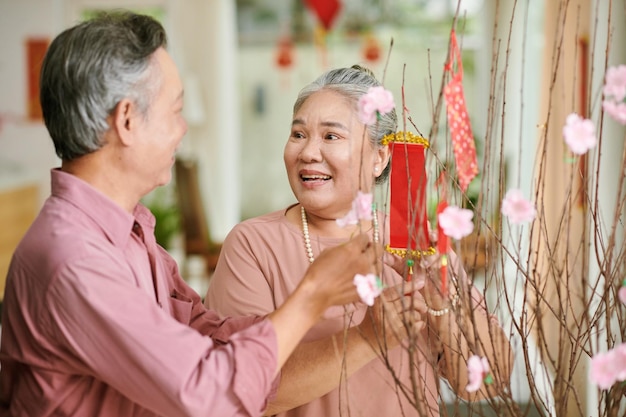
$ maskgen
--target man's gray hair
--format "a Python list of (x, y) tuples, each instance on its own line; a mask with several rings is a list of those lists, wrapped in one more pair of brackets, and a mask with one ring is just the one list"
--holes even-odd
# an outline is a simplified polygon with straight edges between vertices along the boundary
[(143, 114), (147, 113), (152, 99), (160, 87), (160, 78), (154, 74), (156, 66), (151, 65), (153, 54), (159, 47), (166, 47), (167, 39), (165, 31), (161, 24), (151, 17), (132, 13), (115, 11), (101, 14), (94, 18), (66, 30), (56, 37), (50, 46), (43, 61), (40, 83), (40, 98), (44, 120), (55, 146), (56, 154), (63, 160), (72, 160), (100, 149), (104, 145), (102, 137), (109, 127), (107, 119), (122, 99), (129, 98), (135, 103)]

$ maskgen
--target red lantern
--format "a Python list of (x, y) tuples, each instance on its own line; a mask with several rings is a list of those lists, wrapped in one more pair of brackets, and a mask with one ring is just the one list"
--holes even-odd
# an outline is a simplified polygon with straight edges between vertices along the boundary
[(339, 0), (306, 0), (306, 4), (316, 15), (318, 19), (326, 31), (330, 30), (332, 26), (334, 21), (338, 14), (341, 8), (341, 4)]
[(284, 37), (278, 40), (278, 47), (276, 57), (276, 63), (280, 69), (288, 69), (293, 63), (293, 44), (288, 37)]
[(369, 35), (366, 37), (365, 44), (363, 50), (363, 55), (366, 61), (373, 63), (377, 62), (380, 58), (381, 50), (379, 43), (374, 36)]

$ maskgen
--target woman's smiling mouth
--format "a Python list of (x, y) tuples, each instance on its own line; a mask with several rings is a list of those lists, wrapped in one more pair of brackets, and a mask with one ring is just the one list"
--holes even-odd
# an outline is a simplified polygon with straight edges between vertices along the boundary
[(300, 175), (301, 180), (305, 182), (314, 181), (326, 181), (331, 179), (333, 177), (326, 175)]

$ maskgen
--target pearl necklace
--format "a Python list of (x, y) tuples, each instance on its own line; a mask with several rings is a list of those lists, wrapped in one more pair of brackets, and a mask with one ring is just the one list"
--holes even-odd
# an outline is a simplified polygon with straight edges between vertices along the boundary
[[(313, 263), (315, 259), (314, 257), (310, 240), (308, 224), (306, 212), (303, 206), (301, 204), (301, 216), (303, 236), (304, 240), (307, 257), (310, 263)], [(374, 242), (379, 242), (378, 221), (377, 214), (375, 209), (373, 205), (372, 211), (372, 215), (373, 237)]]

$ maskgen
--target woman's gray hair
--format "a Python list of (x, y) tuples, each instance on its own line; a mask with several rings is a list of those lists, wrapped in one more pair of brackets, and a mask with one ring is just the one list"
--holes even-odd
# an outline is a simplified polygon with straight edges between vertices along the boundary
[[(371, 70), (359, 65), (354, 65), (348, 68), (341, 68), (328, 71), (323, 74), (310, 84), (303, 88), (299, 93), (293, 107), (294, 115), (309, 97), (320, 90), (329, 89), (341, 94), (353, 103), (354, 110), (358, 112), (358, 102), (361, 96), (365, 95), (371, 87), (383, 85), (375, 78)], [(369, 138), (373, 146), (382, 146), (382, 140), (385, 135), (395, 133), (397, 128), (397, 116), (394, 108), (391, 112), (379, 115), (381, 116), (375, 124), (369, 125), (367, 129)], [(389, 175), (390, 169), (390, 164), (387, 164), (380, 176), (376, 180), (377, 184), (383, 183)]]
[(107, 119), (121, 100), (127, 97), (136, 104), (142, 114), (146, 114), (160, 84), (160, 76), (153, 74), (157, 66), (152, 64), (153, 53), (159, 48), (167, 45), (166, 33), (161, 24), (151, 17), (127, 12), (114, 11), (100, 14), (95, 18), (66, 30), (57, 36), (51, 44), (43, 61), (40, 82), (40, 100), (45, 124), (54, 143), (56, 154), (63, 160), (72, 160), (95, 151), (104, 146), (103, 135), (109, 128)]

